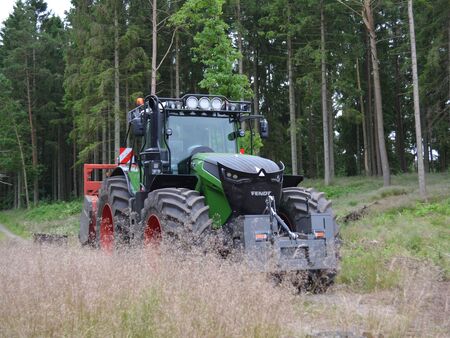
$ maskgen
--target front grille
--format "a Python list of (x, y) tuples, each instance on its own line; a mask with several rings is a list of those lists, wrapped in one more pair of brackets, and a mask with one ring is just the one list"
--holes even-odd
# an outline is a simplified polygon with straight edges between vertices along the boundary
[(263, 213), (266, 206), (265, 202), (268, 194), (275, 197), (276, 204), (281, 198), (282, 175), (282, 170), (272, 173), (266, 173), (263, 168), (257, 173), (249, 173), (233, 170), (218, 163), (220, 178), (228, 201), (234, 215), (255, 215)]

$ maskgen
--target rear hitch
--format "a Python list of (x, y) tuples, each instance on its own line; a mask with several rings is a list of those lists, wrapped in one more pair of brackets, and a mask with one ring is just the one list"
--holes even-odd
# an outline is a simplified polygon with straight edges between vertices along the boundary
[[(274, 224), (274, 222), (276, 222), (287, 232), (289, 237), (291, 240), (295, 240), (299, 238), (299, 234), (292, 232), (286, 224), (282, 219), (276, 212), (276, 209), (275, 200), (274, 196), (269, 195), (266, 199), (266, 206), (265, 213), (268, 212), (270, 216), (270, 221), (272, 229), (274, 229)], [(275, 229), (279, 230), (278, 229), (278, 227), (275, 227)]]

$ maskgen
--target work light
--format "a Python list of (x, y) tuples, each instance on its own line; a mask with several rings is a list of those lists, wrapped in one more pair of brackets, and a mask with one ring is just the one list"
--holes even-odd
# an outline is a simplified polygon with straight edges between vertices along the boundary
[(209, 99), (206, 97), (202, 97), (201, 99), (200, 97), (199, 103), (199, 107), (204, 110), (208, 110), (212, 107), (211, 106)]
[(198, 99), (196, 97), (192, 96), (191, 96), (187, 98), (186, 103), (187, 108), (192, 109), (197, 109), (198, 105)]
[(211, 100), (211, 106), (213, 110), (221, 110), (222, 106), (222, 100), (220, 98), (216, 97)]

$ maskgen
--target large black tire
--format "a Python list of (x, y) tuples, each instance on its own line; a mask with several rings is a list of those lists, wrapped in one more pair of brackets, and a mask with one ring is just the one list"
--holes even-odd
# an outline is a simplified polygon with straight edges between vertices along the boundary
[[(300, 187), (291, 187), (282, 189), (282, 195), (279, 207), (280, 216), (287, 222), (292, 231), (303, 233), (309, 233), (307, 218), (310, 213), (329, 213), (334, 215), (331, 208), (331, 201), (329, 201), (324, 197), (324, 193), (316, 191), (312, 189), (307, 189)], [(335, 223), (335, 229), (337, 229), (337, 225)]]
[(144, 207), (141, 213), (142, 229), (144, 243), (159, 242), (160, 240), (181, 246), (185, 249), (196, 246), (205, 244), (207, 238), (210, 233), (212, 221), (209, 217), (209, 207), (205, 205), (205, 199), (196, 191), (183, 188), (165, 188), (150, 192), (144, 203)]
[[(327, 213), (333, 215), (336, 254), (337, 262), (339, 262), (339, 249), (340, 243), (339, 232), (339, 228), (335, 220), (334, 214), (331, 207), (331, 202), (326, 199), (323, 192), (318, 192), (313, 189), (308, 189), (300, 187), (291, 187), (282, 189), (282, 195), (278, 211), (280, 215), (287, 223), (291, 230), (301, 233), (307, 233), (311, 232), (308, 220), (309, 213)], [(307, 289), (313, 292), (323, 292), (334, 283), (334, 280), (338, 270), (338, 265), (336, 268), (327, 270), (310, 270), (309, 275)]]
[(125, 176), (113, 176), (105, 179), (102, 184), (99, 194), (97, 213), (96, 234), (96, 242), (98, 247), (104, 251), (110, 253), (114, 250), (130, 242), (129, 201), (131, 197), (128, 188), (127, 182)]

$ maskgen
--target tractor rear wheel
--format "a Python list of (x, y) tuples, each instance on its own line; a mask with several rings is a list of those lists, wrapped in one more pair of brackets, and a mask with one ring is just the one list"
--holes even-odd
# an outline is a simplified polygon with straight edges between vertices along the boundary
[(121, 245), (129, 243), (130, 236), (129, 229), (129, 200), (131, 196), (129, 192), (127, 182), (125, 176), (113, 176), (105, 179), (100, 190), (98, 203), (96, 232), (97, 236), (96, 240), (99, 248), (106, 253), (111, 253)]
[(196, 191), (183, 188), (164, 188), (150, 192), (144, 203), (144, 207), (141, 214), (144, 244), (158, 243), (162, 240), (171, 242), (186, 249), (196, 245), (203, 245), (207, 236), (210, 232), (212, 222), (209, 217), (209, 207), (205, 205), (205, 199)]
[[(282, 197), (280, 203), (279, 212), (280, 216), (284, 219), (292, 231), (303, 233), (310, 233), (309, 216), (312, 213), (327, 213), (333, 215), (335, 243), (336, 253), (336, 257), (339, 258), (339, 228), (335, 221), (334, 214), (331, 207), (331, 201), (327, 200), (322, 192), (318, 192), (313, 189), (308, 189), (300, 187), (292, 187), (288, 188), (284, 188), (282, 192)], [(324, 270), (310, 270), (309, 275), (307, 289), (313, 292), (322, 292), (332, 285), (336, 276), (338, 266), (336, 269)]]

